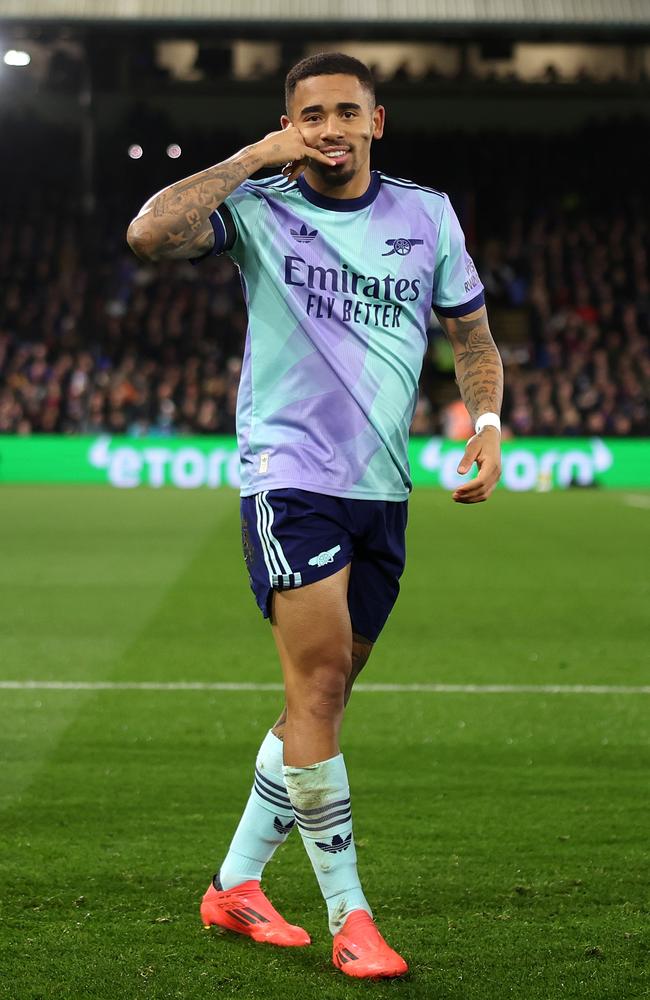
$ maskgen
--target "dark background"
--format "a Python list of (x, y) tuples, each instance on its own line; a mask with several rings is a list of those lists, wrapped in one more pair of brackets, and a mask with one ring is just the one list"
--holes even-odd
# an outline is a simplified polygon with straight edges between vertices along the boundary
[[(0, 66), (0, 433), (62, 432), (189, 433), (233, 432), (237, 381), (246, 325), (237, 274), (227, 260), (214, 259), (196, 268), (185, 263), (144, 266), (129, 250), (124, 237), (130, 219), (155, 190), (225, 158), (279, 125), (285, 70), (305, 53), (305, 30), (286, 25), (256, 33), (276, 43), (276, 65), (236, 79), (235, 44), (244, 36), (238, 25), (136, 26), (33, 24), (0, 24), (1, 45), (33, 52), (30, 67)], [(377, 41), (378, 99), (387, 106), (387, 134), (374, 148), (374, 167), (450, 192), (486, 288), (491, 324), (506, 365), (505, 423), (510, 434), (650, 434), (650, 299), (648, 279), (648, 171), (650, 84), (646, 74), (648, 35), (558, 28), (542, 32), (523, 29), (412, 29), (347, 26), (347, 41)], [(450, 405), (457, 397), (450, 352), (433, 319), (414, 432), (453, 432)], [(578, 43), (592, 50), (621, 45), (625, 58), (603, 72), (577, 66), (571, 76), (550, 62), (532, 79), (502, 67), (521, 41), (541, 44)], [(179, 37), (197, 42), (193, 79), (178, 79), (160, 65), (159, 44)], [(415, 73), (408, 59), (411, 41), (451, 45), (457, 56), (456, 70), (441, 72), (433, 59), (426, 73)], [(403, 44), (405, 59), (389, 72), (382, 68), (381, 44)], [(309, 27), (309, 43), (327, 49), (345, 35), (339, 25), (321, 38)], [(174, 160), (165, 151), (174, 142), (183, 154)], [(126, 153), (134, 143), (143, 149), (139, 160)]]

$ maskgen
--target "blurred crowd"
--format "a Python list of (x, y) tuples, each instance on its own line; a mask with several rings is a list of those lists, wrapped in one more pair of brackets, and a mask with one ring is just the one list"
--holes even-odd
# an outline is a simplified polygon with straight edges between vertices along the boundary
[[(80, 212), (78, 199), (51, 198), (43, 192), (24, 199), (18, 192), (5, 209), (0, 230), (0, 433), (229, 434), (234, 432), (236, 399), (247, 320), (238, 274), (227, 258), (213, 257), (196, 266), (183, 262), (146, 265), (125, 246), (125, 229), (131, 215), (121, 197), (105, 199), (92, 217)], [(474, 200), (455, 198), (486, 292), (493, 331), (506, 365), (504, 424), (513, 435), (650, 435), (650, 287), (648, 275), (649, 231), (644, 205), (633, 198), (570, 199), (550, 189), (544, 198), (516, 198), (497, 214), (478, 185)], [(427, 434), (449, 432), (455, 389), (451, 352), (433, 316), (413, 432)]]
[(200, 270), (187, 263), (147, 266), (140, 263), (124, 245), (124, 231), (114, 233), (114, 247), (105, 242), (107, 260), (90, 265), (83, 258), (82, 224), (52, 213), (26, 224), (5, 228), (0, 241), (0, 267), (11, 276), (0, 307), (0, 432), (171, 434), (176, 433), (234, 433), (236, 398), (246, 326), (239, 282), (228, 259), (216, 259)]
[(515, 217), (505, 240), (487, 239), (479, 258), (479, 272), (485, 285), (495, 338), (499, 345), (505, 365), (505, 393), (503, 415), (512, 435), (650, 435), (650, 286), (648, 266), (649, 236), (648, 224), (641, 214), (634, 219), (615, 213), (580, 220), (571, 213), (537, 218), (528, 229)]
[(530, 338), (519, 358), (515, 349), (508, 368), (505, 408), (508, 424), (514, 434), (571, 435), (642, 435), (650, 433), (650, 287), (648, 266), (649, 236), (647, 219), (614, 214), (570, 224), (560, 218), (552, 224), (536, 223), (525, 236), (515, 224), (508, 245), (490, 244), (484, 259), (483, 278), (493, 298), (509, 304), (526, 304), (530, 315)]

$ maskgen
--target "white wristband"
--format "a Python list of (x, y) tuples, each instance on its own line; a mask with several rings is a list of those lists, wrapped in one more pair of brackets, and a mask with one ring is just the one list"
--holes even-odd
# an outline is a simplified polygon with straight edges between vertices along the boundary
[(501, 431), (501, 422), (498, 414), (491, 412), (486, 412), (479, 416), (475, 424), (475, 431), (478, 435), (486, 426), (492, 426)]

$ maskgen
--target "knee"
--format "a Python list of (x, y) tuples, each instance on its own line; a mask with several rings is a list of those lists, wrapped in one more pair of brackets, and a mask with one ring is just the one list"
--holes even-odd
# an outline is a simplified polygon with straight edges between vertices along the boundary
[(292, 698), (288, 698), (290, 715), (300, 715), (319, 721), (335, 719), (341, 715), (345, 704), (345, 681), (338, 678), (329, 678), (321, 680), (316, 678), (313, 683)]
[(334, 657), (331, 653), (327, 658), (321, 658), (317, 665), (311, 667), (308, 671), (302, 672), (296, 682), (288, 687), (287, 698), (290, 713), (307, 715), (315, 719), (330, 719), (339, 715), (344, 709), (346, 690), (352, 667), (351, 655), (343, 653)]

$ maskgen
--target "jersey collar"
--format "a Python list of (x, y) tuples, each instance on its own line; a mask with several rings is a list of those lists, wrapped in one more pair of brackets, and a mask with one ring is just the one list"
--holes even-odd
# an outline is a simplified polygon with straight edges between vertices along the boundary
[(340, 199), (324, 195), (314, 190), (308, 183), (302, 173), (297, 179), (298, 186), (304, 198), (315, 206), (325, 209), (342, 212), (348, 212), (357, 211), (365, 208), (373, 202), (378, 195), (381, 184), (379, 171), (372, 171), (370, 183), (365, 193), (358, 198)]

